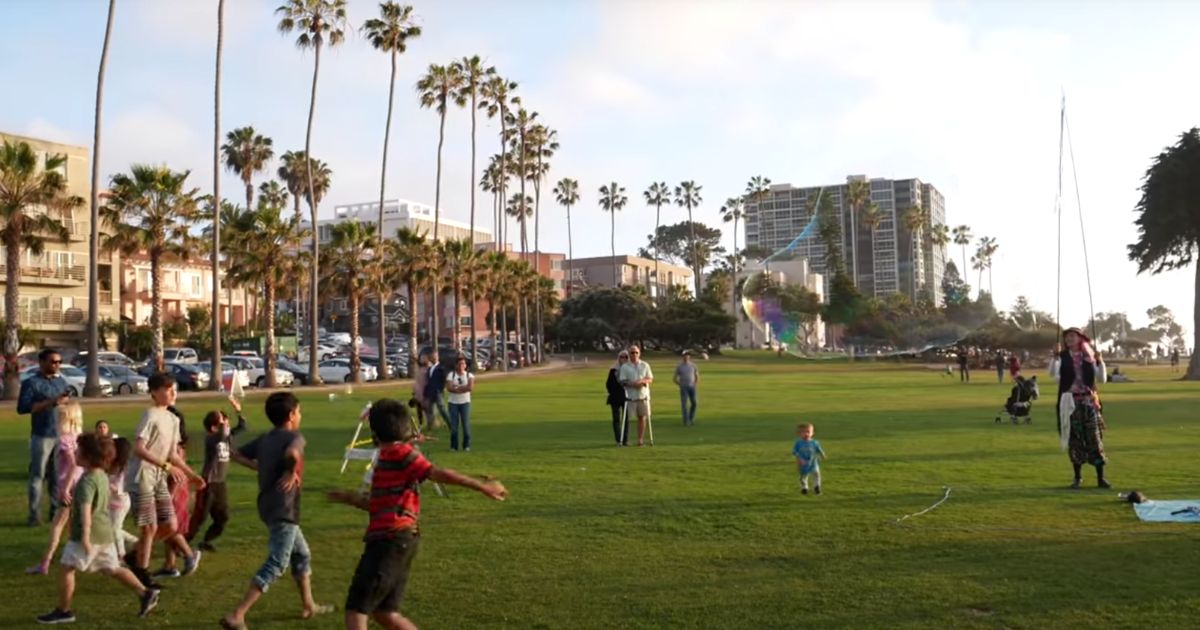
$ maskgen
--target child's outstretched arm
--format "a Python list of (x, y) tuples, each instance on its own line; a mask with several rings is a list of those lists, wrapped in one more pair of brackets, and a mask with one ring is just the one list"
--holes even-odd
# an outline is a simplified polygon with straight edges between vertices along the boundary
[(258, 470), (258, 465), (256, 460), (247, 457), (236, 450), (232, 450), (230, 455), (232, 460), (246, 467), (256, 471)]
[(430, 471), (429, 480), (461, 486), (475, 490), (494, 500), (501, 501), (505, 500), (508, 494), (506, 489), (499, 481), (493, 480), (482, 481), (469, 477), (451, 469), (435, 467)]
[(364, 511), (369, 511), (369, 497), (362, 493), (342, 490), (332, 490), (327, 493), (327, 497), (330, 501), (347, 505), (357, 508)]

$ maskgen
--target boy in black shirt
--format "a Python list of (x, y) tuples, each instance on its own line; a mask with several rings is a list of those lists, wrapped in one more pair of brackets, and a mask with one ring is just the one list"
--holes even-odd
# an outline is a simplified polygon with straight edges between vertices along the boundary
[(198, 492), (188, 531), (189, 542), (195, 537), (208, 515), (212, 515), (212, 523), (205, 532), (199, 548), (204, 551), (215, 551), (212, 542), (222, 534), (229, 517), (228, 500), (226, 479), (233, 446), (233, 437), (244, 431), (248, 425), (241, 413), (241, 404), (232, 396), (228, 399), (237, 414), (238, 424), (231, 428), (229, 418), (224, 412), (217, 410), (209, 412), (204, 419), (205, 435), (205, 455), (202, 474), (207, 486)]

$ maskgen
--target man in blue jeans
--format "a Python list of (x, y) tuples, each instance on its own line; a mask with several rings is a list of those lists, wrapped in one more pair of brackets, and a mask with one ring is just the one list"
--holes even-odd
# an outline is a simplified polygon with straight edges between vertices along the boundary
[(680, 389), (681, 405), (683, 422), (686, 427), (694, 424), (697, 402), (696, 392), (700, 376), (698, 368), (692, 361), (690, 352), (686, 350), (682, 353), (681, 362), (677, 365), (673, 379)]
[(47, 348), (38, 353), (39, 371), (21, 383), (17, 406), (17, 414), (31, 414), (30, 460), (28, 493), (29, 507), (28, 522), (32, 527), (41, 524), (40, 509), (44, 484), (48, 484), (49, 500), (52, 515), (57, 505), (56, 476), (54, 468), (54, 456), (58, 439), (58, 406), (68, 400), (68, 385), (59, 373), (62, 361), (61, 356), (56, 350)]

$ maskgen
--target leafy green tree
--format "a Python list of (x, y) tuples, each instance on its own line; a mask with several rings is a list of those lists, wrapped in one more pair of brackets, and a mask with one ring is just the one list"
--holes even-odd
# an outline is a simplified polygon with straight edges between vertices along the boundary
[[(372, 266), (379, 264), (379, 257), (373, 255), (373, 249), (376, 245), (375, 224), (355, 221), (347, 221), (332, 225), (330, 248), (331, 264), (327, 265), (321, 283), (326, 294), (344, 297), (348, 300), (350, 308), (350, 339), (358, 340), (360, 307), (364, 298), (377, 288), (373, 285), (379, 276)], [(350, 373), (348, 379), (356, 383), (361, 382), (360, 344), (351, 342)], [(311, 354), (316, 354), (315, 345)]]
[(660, 226), (656, 234), (648, 237), (647, 247), (638, 249), (638, 256), (649, 257), (651, 250), (672, 263), (687, 263), (690, 258), (695, 266), (702, 270), (708, 267), (713, 260), (726, 252), (720, 244), (721, 230), (703, 224), (686, 221), (675, 224)]
[(695, 295), (699, 296), (701, 292), (701, 282), (704, 266), (701, 261), (695, 233), (691, 231), (696, 225), (693, 219), (693, 209), (699, 206), (703, 201), (701, 195), (702, 186), (697, 185), (694, 181), (685, 181), (675, 187), (675, 199), (676, 205), (686, 208), (688, 214), (689, 242), (691, 255), (688, 257), (693, 274), (695, 285)]
[(948, 308), (952, 305), (956, 305), (963, 304), (970, 301), (970, 286), (962, 278), (956, 265), (953, 260), (948, 260), (945, 266), (942, 283), (943, 307)]

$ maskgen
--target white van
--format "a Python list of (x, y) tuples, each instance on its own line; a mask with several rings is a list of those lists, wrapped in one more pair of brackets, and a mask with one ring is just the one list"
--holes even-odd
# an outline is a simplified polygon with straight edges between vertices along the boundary
[(164, 361), (185, 364), (194, 364), (198, 363), (199, 359), (197, 352), (191, 348), (183, 347), (185, 348), (165, 348), (163, 352)]

